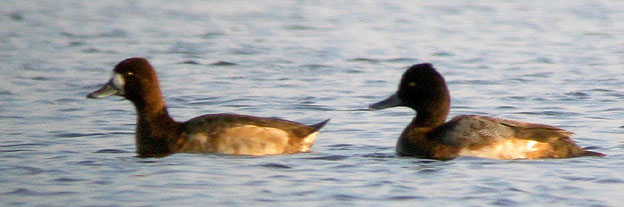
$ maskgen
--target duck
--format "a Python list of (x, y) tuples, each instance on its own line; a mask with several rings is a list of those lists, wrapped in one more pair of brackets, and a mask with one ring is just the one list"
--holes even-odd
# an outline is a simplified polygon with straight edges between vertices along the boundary
[(554, 126), (478, 115), (459, 115), (446, 122), (450, 109), (450, 94), (443, 76), (435, 69), (431, 63), (421, 63), (409, 67), (403, 74), (397, 91), (389, 97), (376, 103), (369, 105), (369, 110), (378, 110), (401, 106), (408, 107), (416, 111), (416, 115), (401, 134), (396, 145), (396, 153), (400, 156), (406, 156), (439, 160), (450, 160), (462, 156), (467, 156), (501, 160), (527, 159), (567, 158), (585, 156), (604, 156), (604, 154), (587, 150), (578, 146), (570, 137), (573, 133)]
[(315, 140), (319, 130), (330, 120), (328, 119), (316, 124), (311, 125), (275, 118), (268, 118), (227, 113), (202, 115), (183, 122), (175, 121), (169, 114), (159, 84), (156, 72), (147, 59), (139, 57), (132, 57), (119, 62), (114, 68), (110, 80), (99, 89), (88, 94), (86, 98), (99, 99), (116, 95), (131, 101), (135, 107), (137, 116), (135, 139), (137, 157), (164, 157), (174, 153), (207, 153), (258, 156), (262, 155), (289, 154), (309, 151)]

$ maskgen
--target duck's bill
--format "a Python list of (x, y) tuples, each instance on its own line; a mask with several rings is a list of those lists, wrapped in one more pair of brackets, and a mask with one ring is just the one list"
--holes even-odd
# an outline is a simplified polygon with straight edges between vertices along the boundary
[(108, 83), (103, 86), (99, 89), (88, 94), (87, 97), (87, 98), (91, 98), (95, 99), (104, 98), (109, 96), (116, 95), (120, 94), (120, 91), (109, 81)]
[(394, 94), (386, 99), (381, 101), (374, 104), (369, 105), (369, 109), (376, 110), (384, 109), (398, 106), (402, 106), (404, 105), (403, 101), (399, 98), (397, 94)]

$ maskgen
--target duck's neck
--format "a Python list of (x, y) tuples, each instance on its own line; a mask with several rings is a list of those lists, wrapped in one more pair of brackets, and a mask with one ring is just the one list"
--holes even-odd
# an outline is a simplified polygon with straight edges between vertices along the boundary
[(439, 126), (444, 124), (446, 120), (450, 110), (450, 99), (448, 96), (444, 96), (440, 100), (433, 103), (428, 103), (420, 107), (416, 108), (417, 115), (416, 116), (411, 123), (412, 127), (422, 127), (435, 128)]
[(439, 107), (434, 110), (430, 109), (425, 110), (421, 109), (417, 110), (417, 116), (412, 121), (408, 127), (406, 127), (399, 139), (396, 150), (399, 155), (418, 156), (445, 160), (446, 159), (452, 159), (456, 154), (456, 149), (453, 147), (446, 146), (430, 139), (428, 137), (430, 133), (445, 123), (449, 111), (447, 107)]
[(151, 95), (131, 100), (134, 104), (137, 111), (136, 140), (136, 145), (138, 154), (144, 157), (163, 156), (172, 153), (171, 144), (175, 142), (180, 136), (181, 124), (175, 121), (168, 113), (166, 105), (159, 91), (156, 93), (147, 93)]
[(415, 127), (425, 127), (434, 128), (444, 124), (445, 121), (447, 117), (448, 113), (440, 114), (439, 112), (419, 111), (418, 113), (417, 111), (417, 116), (412, 121), (411, 125)]

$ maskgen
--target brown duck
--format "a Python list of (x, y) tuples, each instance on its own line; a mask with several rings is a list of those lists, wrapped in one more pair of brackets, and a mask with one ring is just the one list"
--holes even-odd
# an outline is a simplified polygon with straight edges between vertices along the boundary
[(275, 118), (264, 118), (245, 115), (227, 114), (212, 114), (200, 116), (184, 122), (177, 122), (168, 114), (166, 105), (162, 96), (157, 76), (155, 71), (147, 60), (143, 58), (129, 58), (118, 63), (113, 70), (112, 77), (102, 88), (87, 95), (88, 98), (102, 98), (114, 95), (119, 95), (129, 100), (134, 104), (138, 116), (135, 135), (137, 152), (140, 157), (160, 157), (169, 155), (173, 153), (217, 153), (239, 155), (261, 155), (295, 153), (308, 151), (312, 145), (319, 131), (330, 119), (310, 126), (299, 123)]
[(450, 95), (443, 77), (428, 63), (414, 65), (404, 72), (397, 92), (383, 101), (370, 105), (370, 109), (383, 109), (398, 106), (406, 106), (416, 111), (417, 115), (401, 134), (396, 147), (397, 153), (402, 156), (410, 156), (443, 160), (447, 160), (462, 156), (472, 156), (496, 159), (528, 159), (551, 158), (566, 158), (584, 156), (605, 156), (600, 153), (585, 150), (574, 143), (570, 138), (573, 133), (553, 126), (474, 115), (460, 115), (445, 123), (450, 109)]

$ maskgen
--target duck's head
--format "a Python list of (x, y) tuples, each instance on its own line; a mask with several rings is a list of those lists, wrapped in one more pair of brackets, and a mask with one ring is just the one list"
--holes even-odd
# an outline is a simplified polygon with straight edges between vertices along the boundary
[(135, 58), (126, 59), (117, 64), (113, 70), (111, 79), (99, 89), (88, 94), (87, 97), (96, 99), (103, 98), (114, 95), (122, 96), (132, 101), (138, 100), (142, 97), (149, 97), (150, 95), (155, 93), (160, 95), (160, 90), (156, 73), (146, 58)]
[(450, 108), (450, 96), (444, 79), (433, 67), (431, 63), (421, 63), (412, 66), (404, 72), (397, 92), (388, 98), (375, 104), (371, 104), (368, 108), (375, 110), (384, 109), (399, 106), (407, 106), (419, 112), (430, 111), (436, 109)]

